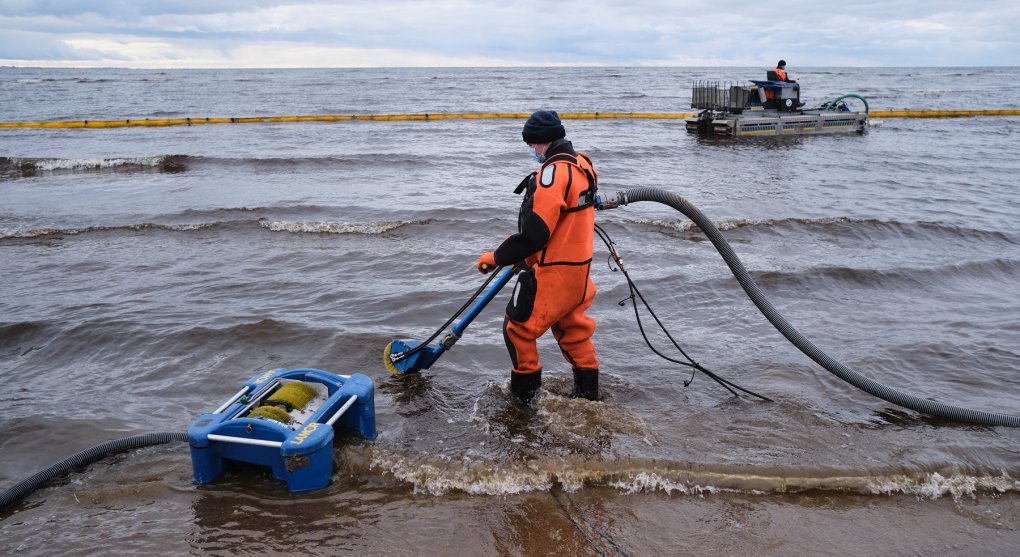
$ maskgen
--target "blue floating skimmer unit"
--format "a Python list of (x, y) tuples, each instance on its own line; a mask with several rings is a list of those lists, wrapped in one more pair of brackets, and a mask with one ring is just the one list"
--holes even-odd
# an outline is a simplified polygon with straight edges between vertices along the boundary
[[(260, 374), (247, 381), (239, 392), (212, 413), (201, 416), (190, 426), (188, 433), (195, 481), (200, 484), (212, 482), (221, 474), (227, 461), (235, 461), (271, 467), (274, 477), (286, 481), (290, 492), (301, 492), (319, 489), (329, 484), (333, 469), (333, 450), (334, 426), (352, 430), (371, 441), (376, 437), (373, 381), (364, 374), (338, 375), (316, 369), (305, 368), (291, 370), (277, 369)], [(301, 382), (307, 393), (314, 390), (315, 395), (302, 409), (286, 408), (288, 423), (273, 419), (248, 416), (257, 408), (268, 401), (276, 391), (292, 382)]]

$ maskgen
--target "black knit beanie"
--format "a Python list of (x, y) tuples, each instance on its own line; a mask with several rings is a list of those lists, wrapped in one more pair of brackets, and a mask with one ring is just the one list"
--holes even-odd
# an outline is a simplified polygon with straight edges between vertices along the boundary
[(561, 122), (557, 112), (549, 110), (540, 110), (533, 113), (526, 122), (523, 128), (522, 135), (525, 143), (534, 144), (541, 144), (550, 142), (565, 137), (565, 129)]

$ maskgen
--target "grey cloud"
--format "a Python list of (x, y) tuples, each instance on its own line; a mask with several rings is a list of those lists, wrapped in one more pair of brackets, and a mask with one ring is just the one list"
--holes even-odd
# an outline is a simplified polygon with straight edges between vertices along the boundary
[(15, 60), (57, 60), (84, 61), (103, 57), (105, 53), (92, 49), (77, 49), (53, 36), (46, 34), (13, 30), (5, 30), (0, 36), (0, 59)]
[[(863, 65), (1001, 65), (1015, 58), (1020, 11), (1009, 0), (991, 0), (975, 7), (956, 1), (861, 0), (845, 7), (805, 10), (801, 0), (772, 0), (765, 11), (759, 1), (653, 0), (567, 0), (471, 1), (403, 0), (289, 1), (235, 0), (132, 2), (125, 0), (56, 0), (49, 2), (0, 0), (0, 37), (19, 31), (52, 35), (48, 42), (36, 36), (39, 52), (81, 56), (59, 41), (63, 37), (112, 36), (143, 40), (155, 37), (173, 46), (172, 50), (185, 56), (192, 46), (222, 44), (228, 56), (235, 47), (272, 43), (295, 48), (383, 49), (450, 58), (480, 58), (528, 63), (590, 64), (619, 64), (708, 63), (726, 65), (770, 64), (783, 57), (793, 66), (826, 66), (842, 62)], [(15, 45), (8, 39), (0, 58), (10, 59)]]
[(197, 15), (249, 11), (257, 8), (291, 4), (296, 2), (252, 0), (177, 0), (155, 1), (103, 0), (53, 0), (46, 2), (11, 0), (0, 0), (0, 14), (12, 17), (40, 17), (44, 16), (71, 17), (92, 13), (101, 15), (115, 20), (128, 21), (144, 16), (163, 15)]

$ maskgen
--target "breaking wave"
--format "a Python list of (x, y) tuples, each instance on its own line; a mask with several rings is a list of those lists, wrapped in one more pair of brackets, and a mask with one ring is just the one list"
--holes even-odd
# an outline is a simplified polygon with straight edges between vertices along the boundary
[(386, 163), (390, 168), (411, 168), (434, 163), (429, 158), (411, 155), (368, 154), (309, 157), (270, 157), (248, 158), (211, 157), (174, 154), (143, 157), (65, 159), (61, 158), (34, 158), (0, 157), (0, 179), (6, 180), (47, 176), (112, 172), (123, 173), (179, 173), (188, 171), (195, 167), (252, 168), (264, 172), (292, 172), (296, 169), (322, 168), (333, 169), (377, 165), (381, 157), (385, 157)]
[[(1020, 244), (1020, 239), (999, 231), (991, 231), (957, 226), (940, 223), (922, 222), (907, 223), (896, 221), (885, 221), (874, 219), (858, 219), (846, 217), (825, 217), (817, 218), (747, 219), (725, 219), (712, 222), (721, 231), (730, 231), (742, 229), (769, 230), (777, 230), (794, 227), (822, 232), (834, 235), (856, 235), (880, 237), (916, 237), (920, 238), (947, 237), (973, 240), (977, 239), (1002, 241), (1013, 244)], [(678, 219), (634, 219), (626, 221), (633, 224), (649, 226), (683, 234), (701, 232), (699, 227), (685, 218)]]
[(569, 492), (575, 492), (587, 486), (608, 487), (625, 493), (664, 492), (670, 495), (701, 495), (728, 492), (764, 495), (810, 492), (834, 492), (864, 495), (889, 495), (904, 494), (932, 500), (947, 496), (955, 498), (1020, 491), (1020, 481), (1003, 472), (998, 475), (971, 475), (955, 471), (878, 473), (869, 472), (841, 474), (796, 470), (771, 474), (752, 470), (715, 470), (702, 465), (671, 464), (660, 461), (646, 463), (603, 461), (580, 461), (560, 458), (514, 463), (493, 463), (449, 456), (407, 455), (373, 448), (370, 468), (412, 485), (416, 493), (439, 495), (458, 492), (474, 495), (505, 495), (548, 490), (558, 486)]
[(1006, 283), (1012, 282), (1020, 273), (1020, 260), (998, 259), (969, 262), (930, 268), (859, 269), (847, 267), (818, 267), (796, 272), (771, 271), (767, 272), (751, 272), (752, 276), (759, 285), (774, 287), (778, 286), (809, 289), (816, 288), (821, 282), (834, 281), (843, 284), (857, 284), (871, 287), (879, 284), (889, 288), (900, 287), (914, 290), (946, 280), (957, 279), (964, 277), (971, 279), (991, 279), (1000, 280)]
[[(0, 230), (0, 240), (11, 240), (83, 235), (93, 233), (128, 232), (160, 231), (167, 232), (188, 232), (251, 225), (275, 232), (330, 234), (345, 234), (376, 235), (386, 233), (410, 225), (427, 225), (433, 221), (429, 219), (404, 220), (360, 223), (284, 221), (276, 221), (263, 217), (256, 220), (220, 220), (209, 222), (187, 223), (146, 223), (60, 228), (36, 228), (20, 230)], [(245, 209), (238, 209), (235, 211), (252, 211)]]
[(43, 175), (113, 172), (142, 172), (179, 173), (187, 170), (189, 157), (185, 155), (164, 155), (162, 156), (113, 158), (77, 159), (42, 158), (16, 158), (0, 157), (0, 179), (28, 178)]
[(268, 219), (259, 219), (258, 223), (262, 227), (275, 232), (330, 234), (352, 234), (375, 235), (382, 234), (408, 225), (426, 225), (430, 223), (431, 219), (404, 220), (360, 223), (324, 222), (280, 221), (272, 221)]
[(190, 231), (214, 228), (223, 223), (177, 224), (140, 223), (136, 224), (107, 226), (93, 226), (78, 228), (41, 228), (0, 232), (0, 240), (38, 238), (56, 236), (73, 236), (91, 233), (112, 232), (122, 231), (129, 232), (135, 232), (151, 230), (172, 231)]

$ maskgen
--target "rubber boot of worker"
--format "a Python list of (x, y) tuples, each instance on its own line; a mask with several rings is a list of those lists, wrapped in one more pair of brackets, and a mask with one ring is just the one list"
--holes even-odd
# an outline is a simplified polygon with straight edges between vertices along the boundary
[(573, 368), (574, 384), (574, 388), (570, 396), (577, 398), (583, 398), (592, 401), (598, 400), (599, 394), (599, 389), (598, 385), (599, 369), (594, 369)]
[(519, 373), (512, 370), (510, 382), (510, 391), (517, 401), (526, 405), (531, 402), (541, 385), (541, 369), (540, 371), (529, 373)]

